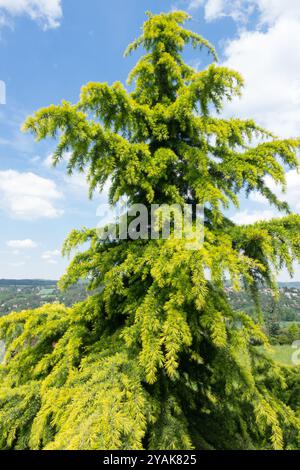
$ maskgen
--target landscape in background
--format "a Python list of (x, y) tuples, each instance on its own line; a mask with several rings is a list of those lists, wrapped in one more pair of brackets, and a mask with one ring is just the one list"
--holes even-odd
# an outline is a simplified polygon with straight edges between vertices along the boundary
[(6, 315), (12, 312), (19, 312), (23, 310), (34, 309), (50, 303), (59, 302), (69, 307), (87, 298), (92, 293), (87, 291), (86, 284), (82, 282), (71, 287), (66, 291), (62, 292), (57, 285), (57, 281), (53, 280), (0, 280), (0, 316)]
[[(265, 324), (265, 330), (273, 347), (272, 355), (275, 360), (286, 365), (292, 365), (292, 355), (294, 351), (292, 346), (294, 341), (300, 340), (300, 282), (280, 282), (279, 287), (280, 296), (277, 301), (273, 295), (271, 289), (262, 287), (260, 291), (260, 298)], [(77, 284), (64, 291), (59, 290), (56, 280), (0, 280), (0, 317), (12, 312), (33, 309), (56, 302), (70, 307), (95, 293), (87, 291), (87, 284), (83, 282)], [(229, 286), (225, 290), (234, 310), (247, 312), (251, 317), (255, 317), (255, 305), (249, 294), (243, 291), (238, 292)]]

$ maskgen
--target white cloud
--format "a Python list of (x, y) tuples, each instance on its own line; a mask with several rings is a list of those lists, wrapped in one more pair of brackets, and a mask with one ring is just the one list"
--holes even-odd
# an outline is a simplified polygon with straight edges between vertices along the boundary
[(51, 264), (57, 264), (57, 258), (61, 257), (61, 252), (58, 250), (55, 250), (51, 251), (47, 251), (42, 254), (42, 259)]
[(37, 247), (37, 243), (30, 239), (26, 239), (22, 240), (11, 240), (6, 243), (7, 246), (15, 250), (23, 250), (32, 249)]
[[(277, 185), (270, 177), (266, 177), (265, 181), (268, 186), (275, 194), (279, 199), (287, 202), (293, 211), (300, 212), (300, 174), (295, 170), (291, 170), (286, 173), (287, 188), (286, 192), (282, 192), (281, 187)], [(255, 202), (260, 204), (269, 205), (269, 201), (258, 193), (253, 193), (250, 195), (250, 199)]]
[[(50, 170), (56, 170), (56, 174), (60, 179), (62, 184), (67, 188), (81, 197), (84, 195), (88, 194), (89, 189), (89, 185), (87, 181), (87, 177), (86, 173), (76, 172), (70, 175), (66, 171), (66, 169), (63, 165), (60, 169), (60, 166), (53, 168), (53, 157), (54, 156), (50, 155), (43, 161), (43, 165), (47, 167)], [(71, 155), (66, 154), (65, 159), (67, 162)]]
[(256, 3), (258, 8), (260, 12), (260, 19), (262, 23), (266, 23), (271, 24), (278, 20), (282, 18), (295, 19), (300, 20), (300, 13), (299, 0), (256, 0), (251, 3)]
[(0, 207), (8, 212), (12, 218), (27, 220), (33, 220), (41, 218), (55, 218), (62, 215), (63, 211), (55, 206), (55, 203), (63, 197), (61, 192), (57, 189), (56, 185), (52, 180), (44, 178), (30, 172), (26, 173), (22, 173), (12, 170), (0, 171), (0, 197), (1, 195)]
[[(72, 175), (68, 174), (66, 170), (66, 166), (72, 156), (72, 152), (69, 151), (64, 153), (62, 160), (56, 167), (53, 167), (53, 154), (51, 153), (42, 161), (42, 165), (52, 172), (55, 171), (56, 176), (65, 189), (67, 194), (69, 193), (79, 199), (86, 198), (89, 193), (89, 185), (86, 172), (81, 172), (75, 171)], [(94, 192), (94, 199), (106, 201), (108, 200), (108, 195), (109, 189), (111, 185), (110, 179), (105, 185), (101, 193)]]
[[(54, 168), (59, 172), (62, 177), (65, 183), (70, 186), (74, 189), (83, 189), (88, 191), (87, 177), (85, 173), (76, 172), (71, 175), (67, 174), (63, 165), (64, 163), (68, 163), (72, 155), (72, 152), (65, 152), (61, 163), (63, 171), (60, 170), (60, 166)], [(43, 166), (49, 169), (54, 169), (53, 164), (53, 155), (51, 152), (43, 161)]]
[(64, 175), (64, 180), (66, 184), (70, 185), (72, 189), (81, 191), (83, 190), (87, 193), (89, 189), (89, 185), (87, 181), (87, 177), (86, 174), (82, 173), (75, 173), (71, 175)]
[(272, 25), (278, 20), (283, 18), (296, 19), (300, 19), (299, 0), (217, 0), (190, 0), (189, 5), (189, 9), (198, 8), (204, 5), (205, 13), (205, 17), (208, 21), (216, 19), (223, 16), (231, 16), (234, 20), (246, 22), (249, 20), (251, 13), (256, 12), (258, 15), (260, 25), (265, 24)]
[[(47, 156), (43, 161), (43, 165), (48, 168), (53, 168), (54, 156), (53, 152), (47, 155)], [(69, 162), (69, 161), (72, 156), (72, 152), (70, 151), (66, 151), (65, 153), (64, 151), (61, 161), (61, 163), (65, 162)]]
[(62, 17), (62, 11), (61, 0), (0, 0), (0, 17), (1, 23), (7, 23), (11, 17), (23, 15), (29, 16), (33, 20), (38, 21), (44, 29), (56, 28), (60, 25), (60, 21)]
[(260, 210), (254, 211), (245, 210), (235, 213), (231, 218), (231, 220), (238, 225), (245, 225), (252, 224), (256, 222), (266, 220), (270, 220), (275, 217), (276, 217), (276, 213), (271, 210), (258, 211)]
[(291, 52), (291, 44), (293, 44), (293, 50), (298, 50), (300, 46), (300, 20), (286, 18), (278, 21), (265, 32), (257, 31), (243, 31), (239, 37), (228, 44), (225, 50), (226, 59), (224, 65), (237, 70), (243, 75), (246, 84), (242, 99), (236, 99), (225, 109), (228, 114), (253, 118), (279, 136), (286, 137), (296, 136), (300, 134), (300, 81), (299, 77), (300, 61), (300, 56)]
[(211, 21), (216, 19), (220, 17), (229, 16), (236, 20), (242, 20), (246, 18), (253, 10), (257, 5), (256, 5), (259, 0), (188, 0), (188, 8), (191, 10), (199, 9), (197, 8), (204, 6), (204, 12), (206, 21)]
[(47, 168), (52, 168), (53, 166), (53, 154), (49, 154), (43, 161), (43, 165)]
[(224, 52), (224, 65), (239, 71), (245, 79), (245, 88), (242, 99), (236, 99), (226, 107), (225, 112), (227, 116), (239, 116), (245, 118), (254, 118), (258, 123), (272, 131), (280, 137), (300, 136), (300, 55), (296, 53), (300, 48), (300, 0), (189, 0), (189, 8), (204, 7), (205, 17), (208, 22), (226, 16), (232, 17), (242, 29), (239, 29), (238, 36), (226, 44)]

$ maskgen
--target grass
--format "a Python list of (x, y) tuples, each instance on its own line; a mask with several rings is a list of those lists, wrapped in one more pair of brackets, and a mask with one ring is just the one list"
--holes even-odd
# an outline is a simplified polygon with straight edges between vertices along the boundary
[[(283, 365), (287, 365), (292, 366), (296, 365), (292, 362), (292, 357), (294, 353), (297, 353), (297, 349), (294, 348), (293, 349), (291, 345), (274, 345), (276, 346), (272, 346), (272, 352), (266, 352), (266, 355), (270, 357), (275, 361)], [(300, 353), (297, 358), (298, 360), (300, 357)]]
[(294, 324), (299, 325), (300, 323), (300, 321), (282, 321), (279, 323), (280, 327), (281, 328), (285, 328), (290, 326)]

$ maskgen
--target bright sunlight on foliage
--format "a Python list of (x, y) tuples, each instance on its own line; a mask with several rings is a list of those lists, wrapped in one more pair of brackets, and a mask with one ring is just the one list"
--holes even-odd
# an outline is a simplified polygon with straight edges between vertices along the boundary
[[(284, 188), (286, 168), (298, 168), (297, 152), (300, 139), (279, 140), (250, 120), (218, 118), (223, 102), (242, 92), (243, 80), (237, 72), (218, 66), (215, 50), (204, 38), (182, 27), (189, 18), (183, 11), (153, 16), (149, 13), (140, 37), (129, 46), (127, 54), (142, 46), (145, 53), (130, 74), (131, 93), (121, 84), (91, 83), (83, 87), (79, 102), (74, 105), (67, 102), (40, 110), (23, 126), (40, 140), (50, 136), (59, 139), (53, 162), (57, 165), (67, 151), (72, 154), (68, 164), (69, 171), (87, 171), (91, 194), (103, 188), (105, 183), (111, 182), (110, 201), (115, 204), (121, 196), (127, 196), (130, 203), (204, 204), (205, 208), (205, 242), (198, 251), (187, 251), (183, 241), (173, 240), (100, 241), (92, 228), (73, 231), (64, 245), (65, 255), (82, 244), (90, 243), (86, 251), (76, 253), (61, 283), (64, 288), (84, 278), (89, 280), (91, 289), (103, 286), (103, 291), (70, 309), (60, 305), (47, 305), (37, 310), (12, 314), (0, 320), (0, 335), (6, 346), (6, 355), (0, 370), (0, 442), (3, 449), (264, 449), (299, 448), (300, 421), (297, 415), (298, 397), (289, 395), (287, 381), (296, 380), (296, 376), (272, 362), (255, 344), (268, 344), (260, 325), (261, 316), (257, 287), (262, 281), (275, 288), (276, 272), (285, 266), (292, 272), (292, 262), (300, 257), (300, 216), (290, 215), (288, 205), (281, 202), (266, 184), (266, 175)], [(223, 215), (230, 202), (237, 206), (242, 191), (259, 193), (285, 214), (283, 218), (247, 226), (237, 226)], [(247, 314), (232, 310), (225, 295), (223, 282), (229, 277), (236, 289), (243, 285), (255, 296), (257, 307), (257, 324)], [(199, 73), (183, 62), (182, 53), (186, 44), (208, 52), (214, 62)]]

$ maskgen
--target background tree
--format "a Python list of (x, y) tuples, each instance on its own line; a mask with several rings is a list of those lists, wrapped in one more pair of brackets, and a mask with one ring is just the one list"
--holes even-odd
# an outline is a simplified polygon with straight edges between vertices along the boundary
[(125, 195), (130, 203), (204, 204), (205, 208), (205, 241), (198, 251), (187, 250), (185, 240), (145, 240), (101, 241), (93, 229), (73, 231), (63, 247), (66, 255), (80, 244), (90, 242), (90, 249), (76, 254), (61, 282), (63, 288), (82, 279), (89, 279), (91, 289), (103, 285), (103, 292), (68, 310), (61, 306), (47, 306), (37, 310), (10, 315), (0, 321), (1, 336), (6, 345), (5, 361), (0, 370), (0, 442), (2, 448), (61, 449), (122, 449), (299, 448), (299, 420), (293, 410), (295, 399), (286, 404), (284, 372), (254, 347), (255, 342), (268, 343), (259, 325), (244, 313), (231, 310), (223, 286), (228, 276), (236, 289), (243, 285), (251, 291), (256, 300), (258, 318), (261, 318), (257, 288), (262, 282), (276, 288), (276, 272), (284, 266), (292, 273), (292, 262), (300, 257), (300, 216), (294, 215), (246, 226), (236, 226), (223, 213), (230, 204), (238, 205), (241, 193), (258, 192), (278, 209), (290, 213), (287, 204), (280, 201), (266, 184), (266, 176), (285, 187), (285, 168), (298, 168), (297, 153), (300, 140), (279, 140), (250, 120), (220, 118), (223, 101), (240, 94), (243, 83), (239, 73), (214, 64), (199, 72), (183, 62), (182, 51), (186, 45), (208, 50), (213, 60), (217, 60), (214, 48), (200, 36), (184, 28), (188, 15), (182, 11), (153, 16), (149, 13), (140, 37), (129, 46), (127, 54), (142, 46), (145, 52), (128, 78), (134, 90), (130, 92), (120, 83), (109, 84), (91, 83), (83, 87), (79, 102), (74, 105), (67, 102), (40, 110), (26, 122), (25, 129), (33, 132), (39, 140), (48, 137), (60, 139), (53, 159), (56, 165), (70, 150), (69, 171), (86, 171), (91, 193), (102, 189), (107, 181), (111, 182), (109, 195), (112, 205)]

